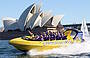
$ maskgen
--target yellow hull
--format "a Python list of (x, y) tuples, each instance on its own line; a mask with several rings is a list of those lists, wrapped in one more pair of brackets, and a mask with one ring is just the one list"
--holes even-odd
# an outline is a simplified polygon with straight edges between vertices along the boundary
[[(66, 40), (59, 40), (45, 41), (34, 41), (24, 40), (20, 38), (16, 38), (16, 39), (9, 40), (11, 41), (9, 43), (19, 50), (24, 51), (28, 51), (32, 49), (35, 49), (39, 51), (49, 50), (55, 48), (61, 47), (65, 47), (69, 45), (69, 44), (73, 44), (74, 43)], [(77, 41), (79, 44), (80, 42), (81, 41)], [(76, 42), (76, 41), (75, 41), (75, 42)]]

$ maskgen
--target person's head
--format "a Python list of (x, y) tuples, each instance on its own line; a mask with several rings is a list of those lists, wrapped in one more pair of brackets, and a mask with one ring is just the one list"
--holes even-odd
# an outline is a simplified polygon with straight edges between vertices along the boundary
[(49, 33), (52, 33), (50, 30)]
[(40, 35), (41, 38), (44, 36)]
[(44, 31), (42, 35), (45, 35), (45, 33)]
[(55, 34), (55, 32), (52, 33)]
[(42, 33), (45, 34), (45, 32)]
[(59, 35), (57, 33), (54, 34)]
[(43, 35), (46, 36), (46, 34)]
[(40, 36), (43, 37), (43, 35)]
[(53, 34), (56, 35), (56, 32)]
[(57, 33), (59, 34), (61, 32), (58, 31)]
[(49, 35), (49, 30), (48, 33)]

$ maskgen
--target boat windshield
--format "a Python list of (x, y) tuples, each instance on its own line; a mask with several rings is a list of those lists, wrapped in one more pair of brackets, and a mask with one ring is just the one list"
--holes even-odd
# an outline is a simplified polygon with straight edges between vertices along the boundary
[(72, 31), (70, 36), (73, 38), (74, 38), (77, 33), (74, 31)]
[(77, 35), (78, 33), (78, 31), (71, 29), (69, 29), (64, 32), (65, 36), (69, 36), (74, 39)]

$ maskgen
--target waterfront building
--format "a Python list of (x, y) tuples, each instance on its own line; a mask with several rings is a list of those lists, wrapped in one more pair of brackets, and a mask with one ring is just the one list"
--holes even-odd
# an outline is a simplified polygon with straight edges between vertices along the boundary
[(19, 29), (18, 22), (15, 18), (8, 17), (4, 17), (3, 19), (2, 17), (4, 27), (4, 31), (13, 30)]
[(57, 15), (53, 16), (53, 15), (50, 11), (44, 12), (40, 9), (41, 7), (41, 5), (39, 4), (35, 5), (37, 4), (34, 3), (26, 9), (25, 10), (21, 15), (19, 19), (17, 21), (16, 19), (7, 17), (8, 18), (3, 18), (4, 31), (13, 30), (14, 30), (18, 29), (22, 31), (26, 31), (28, 29), (32, 30), (36, 30), (36, 26), (38, 30), (39, 29), (42, 29), (42, 27), (44, 31), (44, 29), (48, 29), (47, 30), (51, 28), (52, 29), (58, 29), (56, 27), (58, 26), (60, 22), (64, 15)]

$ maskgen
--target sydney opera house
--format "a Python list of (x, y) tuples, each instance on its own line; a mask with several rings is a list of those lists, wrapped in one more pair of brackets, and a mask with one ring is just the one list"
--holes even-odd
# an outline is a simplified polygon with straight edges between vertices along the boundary
[(35, 3), (33, 4), (26, 9), (25, 10), (21, 15), (19, 19), (12, 18), (8, 17), (3, 18), (2, 21), (3, 19), (4, 31), (12, 30), (16, 30), (19, 29), (21, 31), (26, 31), (28, 29), (32, 30), (36, 30), (36, 29), (40, 31), (44, 30), (45, 28), (45, 30), (50, 29), (48, 30), (53, 29), (54, 29), (59, 25), (61, 25), (60, 22), (64, 15), (55, 15), (54, 17), (50, 11), (44, 12), (40, 9), (41, 7), (41, 5), (36, 5)]

